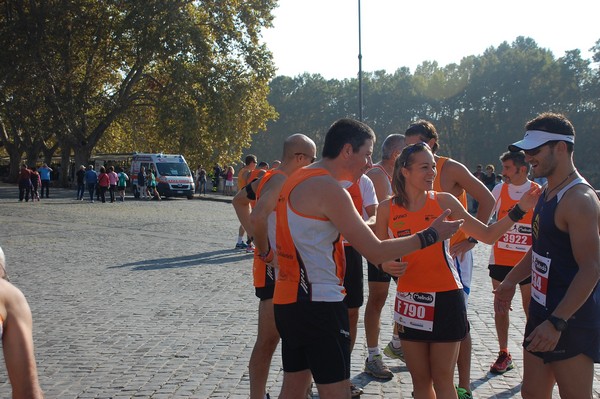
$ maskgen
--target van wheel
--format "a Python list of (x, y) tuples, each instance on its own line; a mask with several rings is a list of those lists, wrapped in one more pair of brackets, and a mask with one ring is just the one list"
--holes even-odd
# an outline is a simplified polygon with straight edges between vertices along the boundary
[(188, 195), (187, 194), (187, 199), (190, 200), (194, 198), (194, 195), (192, 194)]

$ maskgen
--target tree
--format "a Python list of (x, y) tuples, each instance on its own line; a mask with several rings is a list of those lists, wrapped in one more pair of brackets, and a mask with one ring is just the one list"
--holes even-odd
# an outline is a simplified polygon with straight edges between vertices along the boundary
[[(36, 95), (44, 100), (52, 121), (63, 158), (68, 159), (73, 151), (76, 164), (84, 164), (90, 157), (92, 151), (113, 124), (133, 110), (151, 109), (152, 119), (156, 124), (150, 128), (170, 143), (178, 143), (178, 151), (199, 154), (217, 154), (221, 157), (237, 158), (243, 146), (249, 144), (251, 134), (265, 127), (265, 122), (275, 114), (267, 102), (268, 83), (274, 73), (271, 54), (259, 40), (261, 29), (271, 24), (275, 0), (234, 1), (146, 0), (112, 1), (76, 0), (68, 1), (15, 1), (5, 3), (6, 12), (0, 20), (3, 35), (1, 45), (7, 45), (0, 60), (2, 76), (11, 68), (19, 68), (20, 72), (37, 78)], [(21, 133), (26, 134), (32, 129), (23, 129)], [(65, 180), (68, 173), (60, 173)]]

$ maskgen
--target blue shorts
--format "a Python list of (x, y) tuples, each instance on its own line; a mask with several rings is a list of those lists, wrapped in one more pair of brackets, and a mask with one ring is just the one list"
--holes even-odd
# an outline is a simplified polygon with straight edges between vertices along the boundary
[[(592, 359), (594, 363), (600, 363), (600, 328), (586, 328), (569, 325), (567, 329), (561, 333), (558, 343), (553, 351), (545, 352), (529, 352), (542, 359), (544, 363), (549, 363), (555, 361), (565, 360), (576, 356), (580, 354), (584, 354)], [(546, 317), (541, 317), (530, 312), (525, 331), (523, 345), (524, 348), (530, 343), (525, 340), (537, 326), (546, 320)]]
[(296, 372), (310, 369), (314, 380), (318, 384), (327, 384), (347, 380), (350, 376), (350, 339), (348, 313), (346, 305), (342, 302), (301, 302), (286, 305), (274, 304), (274, 312), (276, 325), (281, 337), (283, 368), (285, 372)]

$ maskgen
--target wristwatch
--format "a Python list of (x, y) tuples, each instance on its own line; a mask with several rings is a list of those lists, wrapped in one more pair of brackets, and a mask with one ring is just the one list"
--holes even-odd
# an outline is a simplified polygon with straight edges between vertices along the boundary
[(469, 242), (474, 244), (478, 244), (478, 240), (476, 240), (476, 239), (472, 237), (468, 237), (467, 240)]
[(568, 325), (567, 321), (558, 317), (551, 315), (546, 320), (550, 321), (556, 330), (561, 332), (566, 330), (568, 326)]

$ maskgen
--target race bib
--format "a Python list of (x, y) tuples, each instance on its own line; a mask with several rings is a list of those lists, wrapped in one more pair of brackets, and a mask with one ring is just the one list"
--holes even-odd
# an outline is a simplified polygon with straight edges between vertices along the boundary
[(527, 252), (532, 245), (531, 228), (531, 224), (515, 223), (512, 228), (503, 235), (497, 242), (498, 248), (512, 251), (523, 252)]
[(436, 293), (413, 293), (397, 292), (396, 294), (394, 318), (396, 322), (403, 326), (415, 329), (432, 332), (433, 328)]
[(532, 251), (531, 297), (542, 306), (546, 306), (546, 301), (548, 285), (548, 281), (551, 259), (542, 256)]

